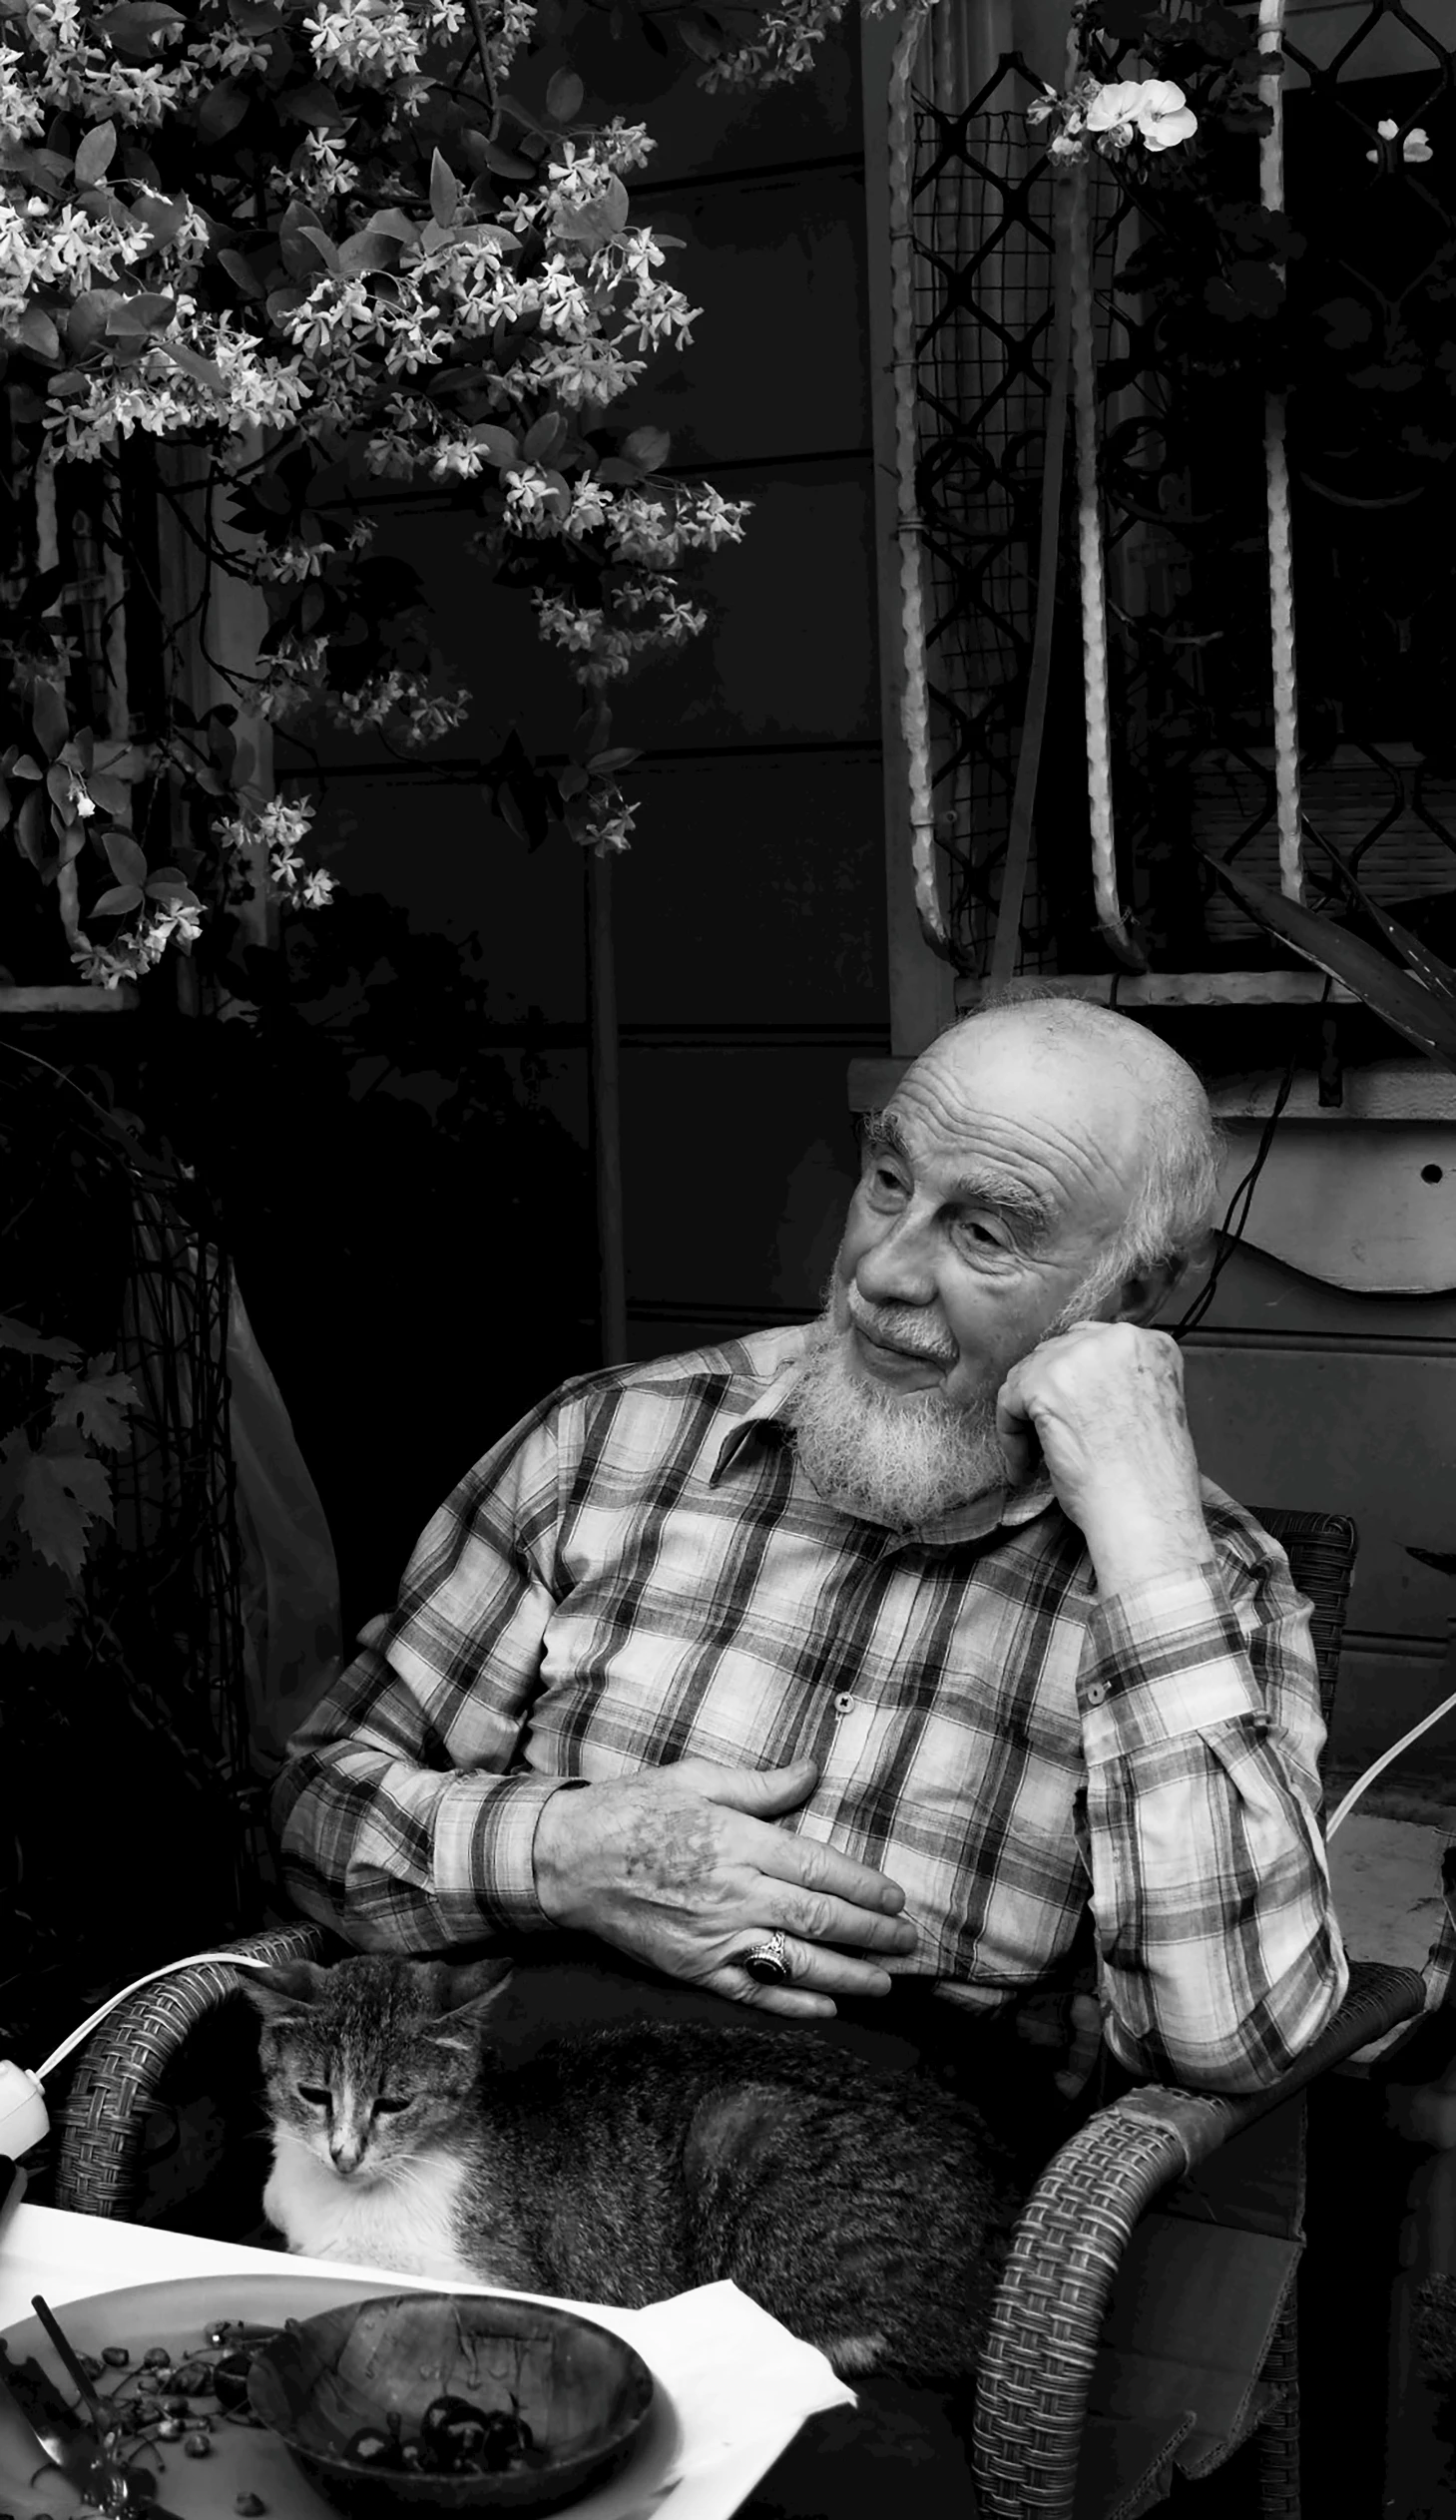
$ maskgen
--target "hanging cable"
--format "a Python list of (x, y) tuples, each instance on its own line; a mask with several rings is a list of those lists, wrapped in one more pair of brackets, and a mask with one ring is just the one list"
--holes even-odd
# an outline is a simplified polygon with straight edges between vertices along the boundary
[(1209, 1276), (1187, 1311), (1172, 1328), (1174, 1338), (1179, 1340), (1200, 1325), (1213, 1303), (1224, 1265), (1242, 1239), (1247, 1223), (1254, 1192), (1273, 1143), (1275, 1132), (1293, 1087), (1298, 1052), (1292, 1053), (1262, 1131), (1254, 1159), (1234, 1190), (1217, 1233), (1218, 1251)]

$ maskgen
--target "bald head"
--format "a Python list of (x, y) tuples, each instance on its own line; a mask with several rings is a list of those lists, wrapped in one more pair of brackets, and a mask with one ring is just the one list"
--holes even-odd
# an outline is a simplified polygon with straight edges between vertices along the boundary
[(1159, 1037), (1135, 1021), (1104, 1008), (1049, 992), (978, 1010), (947, 1029), (915, 1063), (911, 1073), (951, 1079), (995, 1049), (1020, 1070), (1052, 1118), (1062, 1114), (1092, 1131), (1132, 1188), (1126, 1212), (1097, 1265), (1087, 1295), (1096, 1302), (1129, 1278), (1162, 1269), (1175, 1279), (1205, 1246), (1215, 1210), (1221, 1142), (1204, 1088), (1192, 1068)]

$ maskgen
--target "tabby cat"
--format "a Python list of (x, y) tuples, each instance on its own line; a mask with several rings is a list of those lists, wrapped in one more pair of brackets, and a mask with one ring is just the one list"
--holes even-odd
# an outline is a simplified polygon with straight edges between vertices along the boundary
[(261, 2045), (274, 2146), (263, 2211), (295, 2254), (634, 2307), (728, 2277), (847, 2374), (879, 2372), (951, 2386), (973, 2371), (1014, 2206), (1003, 2162), (977, 2112), (911, 2075), (878, 2074), (851, 2055), (752, 2027), (646, 2022), (571, 2030), (523, 2061), (509, 2061), (491, 2038), (490, 2008), (510, 1970), (500, 1959), (465, 1966), (371, 1956), (246, 1973), (246, 1990), (264, 2017)]

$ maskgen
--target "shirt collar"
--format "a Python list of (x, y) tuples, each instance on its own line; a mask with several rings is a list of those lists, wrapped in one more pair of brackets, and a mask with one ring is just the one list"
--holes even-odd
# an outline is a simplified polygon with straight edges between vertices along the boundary
[[(998, 1529), (1022, 1526), (1048, 1511), (1056, 1501), (1052, 1483), (1040, 1467), (1030, 1479), (1018, 1485), (1002, 1485), (934, 1520), (896, 1535), (940, 1548), (986, 1537)], [(721, 1443), (710, 1483), (719, 1485), (735, 1464), (744, 1449), (755, 1437), (776, 1429), (785, 1440), (788, 1433), (786, 1405), (800, 1359), (794, 1355), (737, 1416)], [(876, 1528), (891, 1529), (876, 1517), (845, 1516), (842, 1520), (873, 1522)]]

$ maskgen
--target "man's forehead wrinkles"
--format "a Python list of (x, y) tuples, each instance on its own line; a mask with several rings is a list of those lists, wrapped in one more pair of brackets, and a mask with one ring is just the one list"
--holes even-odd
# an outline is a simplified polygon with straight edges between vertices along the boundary
[(884, 1117), (894, 1121), (902, 1153), (918, 1174), (933, 1168), (938, 1180), (1001, 1167), (1045, 1209), (1046, 1225), (1039, 1240), (1061, 1240), (1067, 1232), (1088, 1231), (1101, 1235), (1118, 1229), (1127, 1211), (1131, 1191), (1115, 1158), (1103, 1152), (1093, 1133), (1072, 1132), (1048, 1112), (1004, 1114), (980, 1107), (972, 1086), (921, 1074), (907, 1078)]
[(957, 1097), (935, 1091), (930, 1079), (918, 1077), (906, 1081), (930, 1108), (926, 1118), (902, 1105), (890, 1104), (880, 1116), (883, 1136), (907, 1158), (973, 1167), (988, 1158), (1005, 1162), (1022, 1178), (1028, 1171), (1044, 1175), (1055, 1192), (1066, 1198), (1068, 1171), (1099, 1195), (1115, 1169), (1090, 1139), (1069, 1132), (1048, 1114), (1010, 1119), (980, 1106), (969, 1091)]

